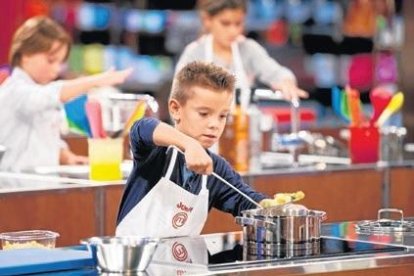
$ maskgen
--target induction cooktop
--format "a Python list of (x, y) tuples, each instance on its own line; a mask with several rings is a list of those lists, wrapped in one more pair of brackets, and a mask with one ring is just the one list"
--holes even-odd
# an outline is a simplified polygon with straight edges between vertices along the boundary
[[(400, 252), (405, 252), (407, 247), (358, 241), (354, 241), (327, 237), (322, 237), (319, 242), (314, 244), (312, 250), (278, 250), (276, 254), (269, 255), (261, 254), (251, 254), (257, 250), (257, 245), (253, 245), (254, 249), (252, 251), (251, 245), (236, 242), (232, 248), (217, 253), (209, 256), (209, 268), (214, 270), (214, 268), (220, 268), (231, 264), (243, 262), (243, 263), (256, 262), (260, 260), (264, 262), (273, 262), (291, 260), (322, 259), (326, 258), (363, 255), (379, 253)], [(264, 252), (259, 250), (256, 252)]]

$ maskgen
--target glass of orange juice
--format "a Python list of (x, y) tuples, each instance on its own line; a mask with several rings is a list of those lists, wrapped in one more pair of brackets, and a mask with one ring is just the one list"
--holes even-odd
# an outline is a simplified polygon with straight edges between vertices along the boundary
[(88, 150), (90, 171), (89, 172), (89, 178), (92, 180), (105, 181), (122, 180), (122, 176), (121, 163), (123, 159), (123, 138), (116, 139), (104, 138), (106, 139), (100, 138), (102, 139), (88, 139)]

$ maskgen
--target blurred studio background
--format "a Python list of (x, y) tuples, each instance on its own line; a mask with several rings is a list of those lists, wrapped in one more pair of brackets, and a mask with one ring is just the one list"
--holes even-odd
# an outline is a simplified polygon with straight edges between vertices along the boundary
[[(255, 39), (268, 50), (272, 57), (292, 70), (297, 77), (300, 86), (310, 93), (310, 98), (303, 101), (301, 113), (301, 128), (321, 129), (328, 132), (332, 129), (338, 129), (347, 124), (332, 108), (332, 90), (336, 87), (341, 89), (348, 84), (359, 90), (365, 113), (371, 112), (369, 92), (378, 85), (386, 85), (394, 91), (403, 91), (405, 98), (403, 110), (395, 115), (389, 123), (407, 128), (407, 141), (414, 141), (414, 113), (413, 109), (414, 77), (414, 2), (399, 0), (355, 0), (351, 1), (305, 0), (250, 0), (246, 25), (246, 35)], [(153, 95), (160, 103), (160, 118), (168, 122), (167, 110), (165, 105), (169, 92), (176, 62), (184, 47), (199, 36), (201, 24), (195, 6), (196, 0), (88, 0), (2, 0), (0, 11), (0, 66), (7, 69), (7, 57), (12, 33), (26, 18), (40, 14), (47, 14), (62, 24), (72, 36), (74, 42), (63, 78), (102, 72), (112, 67), (118, 68), (135, 67), (134, 73), (123, 86), (119, 87), (122, 92)], [(290, 117), (285, 115), (282, 102), (281, 107), (274, 116), (281, 130)]]

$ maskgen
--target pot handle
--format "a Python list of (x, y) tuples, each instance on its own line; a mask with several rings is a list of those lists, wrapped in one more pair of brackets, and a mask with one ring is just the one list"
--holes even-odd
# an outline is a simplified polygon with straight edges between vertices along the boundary
[(402, 224), (404, 220), (404, 216), (403, 211), (402, 209), (392, 208), (383, 208), (378, 210), (378, 221), (384, 218), (383, 214), (386, 213), (395, 213), (399, 214), (401, 218), (400, 219), (400, 220)]
[(321, 222), (327, 220), (327, 213), (325, 212), (323, 212), (321, 216)]
[(237, 216), (235, 219), (236, 219), (236, 223), (243, 226), (248, 225), (254, 226), (257, 227), (263, 227), (270, 230), (277, 228), (275, 223), (261, 220), (252, 218), (244, 217)]
[(321, 211), (311, 210), (309, 213), (309, 214), (311, 217), (315, 217), (319, 218), (320, 222), (322, 222), (326, 220), (327, 218), (327, 213), (325, 211)]

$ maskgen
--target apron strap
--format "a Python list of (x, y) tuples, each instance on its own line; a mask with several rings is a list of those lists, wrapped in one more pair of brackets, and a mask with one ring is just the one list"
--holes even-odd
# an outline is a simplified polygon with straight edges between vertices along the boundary
[(207, 190), (207, 177), (209, 176), (205, 175), (202, 175), (202, 185), (201, 189), (203, 190)]
[(243, 90), (246, 89), (250, 89), (249, 78), (248, 80), (247, 74), (244, 68), (242, 58), (240, 54), (239, 46), (239, 42), (240, 42), (244, 39), (243, 37), (239, 37), (238, 39), (231, 44), (232, 53), (232, 57), (234, 66), (235, 73), (237, 78), (236, 84), (239, 88)]
[(174, 147), (170, 147), (167, 149), (167, 153), (170, 150), (172, 150), (172, 156), (171, 156), (169, 165), (165, 174), (165, 178), (170, 179), (176, 162), (178, 153), (176, 148)]
[(239, 42), (246, 38), (242, 37), (244, 36), (240, 36), (237, 40), (233, 42), (231, 46), (232, 52), (232, 56), (236, 78), (236, 87), (240, 88), (241, 92), (240, 99), (242, 107), (247, 108), (249, 104), (250, 98), (250, 82), (249, 80), (246, 72), (243, 65), (242, 59), (239, 48)]
[(212, 35), (210, 34), (206, 34), (208, 35), (205, 35), (206, 44), (205, 45), (205, 60), (208, 62), (213, 62), (213, 46)]
[[(178, 154), (178, 150), (174, 146), (170, 146), (169, 148), (168, 146), (167, 152), (171, 150), (172, 150), (172, 155), (170, 159), (170, 162), (168, 166), (167, 170), (165, 174), (165, 178), (170, 179), (171, 176), (177, 159)], [(207, 175), (202, 175), (201, 190), (206, 190), (207, 188)]]

